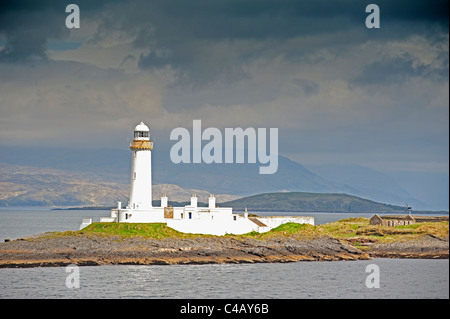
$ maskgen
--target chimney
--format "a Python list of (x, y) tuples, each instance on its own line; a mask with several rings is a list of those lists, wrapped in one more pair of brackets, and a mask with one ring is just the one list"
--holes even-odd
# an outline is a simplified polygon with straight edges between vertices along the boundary
[(163, 194), (161, 198), (161, 207), (164, 208), (168, 206), (168, 196), (167, 198), (166, 194)]
[(213, 194), (211, 194), (209, 198), (209, 203), (208, 208), (214, 208), (216, 207), (215, 202), (215, 198)]
[(197, 207), (197, 199), (198, 201), (196, 194), (192, 194), (191, 199), (191, 206), (196, 207)]

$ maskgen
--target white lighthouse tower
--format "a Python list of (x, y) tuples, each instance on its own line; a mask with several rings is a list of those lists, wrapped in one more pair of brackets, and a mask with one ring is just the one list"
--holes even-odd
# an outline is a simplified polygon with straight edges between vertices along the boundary
[(130, 148), (132, 152), (131, 159), (132, 157), (131, 166), (131, 179), (130, 196), (128, 206), (129, 209), (138, 210), (148, 210), (152, 208), (152, 190), (151, 155), (153, 147), (153, 143), (150, 140), (150, 129), (142, 122), (136, 126), (134, 130), (134, 139), (132, 143), (130, 143)]

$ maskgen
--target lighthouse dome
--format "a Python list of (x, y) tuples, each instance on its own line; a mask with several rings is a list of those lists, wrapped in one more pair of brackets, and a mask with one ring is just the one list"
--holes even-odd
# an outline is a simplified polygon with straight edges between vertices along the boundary
[(148, 126), (147, 126), (142, 122), (136, 126), (134, 130), (134, 138), (138, 140), (149, 140), (150, 134)]
[(149, 130), (148, 126), (143, 123), (145, 122), (141, 122), (135, 127), (134, 131), (144, 131), (148, 132)]

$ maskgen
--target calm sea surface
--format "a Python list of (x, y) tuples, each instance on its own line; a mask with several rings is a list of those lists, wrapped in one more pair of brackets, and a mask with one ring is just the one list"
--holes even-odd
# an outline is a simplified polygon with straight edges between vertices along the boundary
[[(72, 272), (66, 272), (66, 267), (13, 269), (0, 269), (0, 298), (180, 298), (231, 298), (235, 299), (246, 298), (252, 299), (279, 298), (376, 298), (384, 299), (399, 298), (449, 298), (449, 260), (425, 260), (375, 259), (368, 261), (307, 262), (280, 264), (173, 265), (169, 266), (93, 266), (79, 267), (79, 288), (67, 288), (66, 279)], [(376, 264), (379, 268), (380, 288), (367, 288), (365, 282), (370, 273), (365, 271), (368, 264)]]
[[(383, 299), (398, 298), (449, 298), (449, 260), (389, 259), (374, 259), (369, 261), (329, 262), (305, 262), (281, 264), (199, 265), (143, 266), (113, 266), (79, 267), (80, 288), (67, 288), (66, 279), (71, 273), (66, 271), (66, 267), (18, 269), (0, 269), (0, 298), (252, 298), (379, 298)], [(0, 209), (0, 240), (51, 231), (77, 230), (82, 218), (93, 218), (97, 222), (101, 216), (109, 216), (109, 211), (64, 211), (26, 208), (28, 209)], [(331, 222), (344, 218), (360, 216), (372, 217), (368, 214), (302, 213), (280, 213), (280, 215), (301, 215), (314, 216), (317, 224)], [(373, 274), (365, 269), (370, 264), (378, 265), (380, 288), (366, 288), (366, 278)]]

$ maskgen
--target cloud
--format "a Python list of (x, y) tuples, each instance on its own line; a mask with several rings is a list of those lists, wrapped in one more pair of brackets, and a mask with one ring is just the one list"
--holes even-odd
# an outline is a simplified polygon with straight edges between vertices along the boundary
[[(232, 1), (226, 6), (222, 4), (207, 6), (206, 10), (180, 10), (181, 14), (173, 15), (156, 11), (160, 18), (155, 20), (154, 31), (146, 38), (141, 39), (138, 46), (155, 45), (169, 53), (160, 56), (153, 54), (154, 47), (148, 55), (141, 56), (141, 67), (150, 68), (161, 63), (168, 63), (192, 76), (190, 80), (197, 81), (201, 79), (212, 81), (223, 75), (223, 70), (213, 66), (220, 65), (233, 70), (240, 69), (250, 59), (254, 59), (260, 56), (267, 57), (268, 54), (281, 54), (296, 60), (321, 47), (334, 47), (339, 50), (353, 42), (362, 43), (374, 35), (369, 33), (363, 22), (365, 18), (364, 4), (351, 1), (317, 1), (313, 4), (300, 1), (287, 1), (274, 3), (273, 1), (260, 1), (240, 2)], [(408, 25), (410, 32), (425, 32), (423, 24), (432, 21), (444, 30), (445, 24), (434, 19), (443, 15), (420, 3), (421, 11), (410, 9), (415, 6), (414, 2), (401, 2), (395, 6), (389, 2), (380, 4), (386, 18), (383, 14), (383, 21), (387, 26), (376, 35), (383, 40), (406, 35), (403, 25)], [(299, 42), (299, 38), (304, 41), (304, 45), (287, 47), (287, 44)], [(403, 13), (399, 15), (402, 9), (411, 12), (411, 17)], [(220, 49), (227, 58), (215, 51), (216, 48)], [(306, 40), (315, 40), (310, 43)]]
[(77, 1), (81, 11), (81, 29), (69, 31), (65, 26), (65, 1), (8, 1), (0, 7), (0, 142), (11, 143), (21, 141), (24, 133), (37, 144), (50, 140), (61, 143), (69, 140), (95, 144), (102, 139), (111, 145), (121, 136), (127, 136), (135, 121), (146, 120), (153, 129), (168, 131), (178, 126), (191, 127), (193, 119), (201, 119), (205, 127), (280, 127), (280, 152), (301, 160), (306, 155), (310, 161), (342, 159), (364, 161), (386, 158), (416, 161), (448, 162), (448, 140), (442, 136), (448, 136), (448, 1), (380, 1), (382, 27), (378, 31), (365, 28), (365, 3), (347, 0), (306, 2), (257, 0), (196, 1), (118, 1)]
[[(97, 29), (88, 40), (88, 44), (109, 47), (117, 46), (118, 41), (130, 43), (142, 51), (138, 56), (138, 66), (146, 71), (168, 66), (180, 73), (179, 79), (182, 85), (189, 83), (202, 86), (212, 83), (228, 83), (246, 77), (245, 66), (248, 60), (272, 53), (278, 54), (282, 53), (294, 60), (316, 49), (318, 45), (333, 45), (337, 48), (344, 46), (353, 41), (360, 43), (366, 41), (370, 37), (382, 39), (402, 37), (406, 34), (429, 32), (431, 27), (440, 34), (448, 28), (448, 16), (442, 13), (449, 4), (445, 1), (433, 1), (426, 4), (422, 1), (381, 1), (383, 27), (375, 33), (370, 33), (365, 27), (365, 4), (349, 0), (304, 2), (300, 1), (270, 1), (266, 0), (228, 1), (145, 1), (137, 0), (128, 2), (120, 1), (113, 1), (101, 8), (82, 8), (83, 12), (88, 12), (97, 23)], [(316, 39), (323, 37), (328, 43), (321, 42), (294, 48), (284, 52), (286, 43), (294, 39)]]
[[(39, 3), (31, 1), (7, 1), (1, 3), (0, 10), (0, 36), (3, 35), (6, 40), (5, 46), (0, 53), (0, 61), (7, 62), (18, 62), (30, 60), (46, 60), (47, 39), (51, 38), (61, 38), (68, 33), (64, 25), (59, 22), (57, 10), (58, 6), (46, 4), (42, 2), (43, 6)], [(42, 10), (43, 7), (47, 10)]]
[[(6, 42), (5, 46), (0, 52), (0, 62), (19, 62), (48, 60), (47, 52), (49, 40), (63, 40), (69, 37), (70, 33), (65, 24), (66, 15), (65, 8), (72, 1), (60, 1), (44, 0), (40, 1), (26, 0), (7, 0), (0, 3), (0, 39), (4, 38)], [(78, 0), (76, 3), (83, 7), (83, 16), (85, 13), (88, 20), (94, 11), (99, 12), (105, 3), (103, 0), (94, 1)]]
[[(164, 88), (170, 80), (170, 75), (156, 75), (146, 72), (130, 75), (118, 69), (103, 69), (76, 62), (60, 62), (48, 61), (47, 63), (33, 66), (12, 64), (0, 66), (0, 105), (1, 109), (0, 126), (0, 143), (50, 143), (55, 146), (70, 143), (84, 144), (91, 147), (100, 142), (103, 146), (112, 145), (123, 138), (138, 119), (161, 118), (166, 111), (162, 107), (161, 99), (164, 93)], [(122, 138), (116, 136), (122, 133)]]

